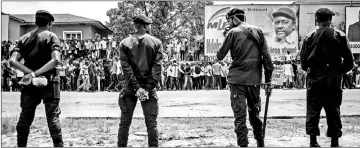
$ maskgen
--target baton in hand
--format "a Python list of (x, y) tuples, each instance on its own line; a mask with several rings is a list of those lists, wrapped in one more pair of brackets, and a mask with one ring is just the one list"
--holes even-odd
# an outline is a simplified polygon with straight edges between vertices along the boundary
[(265, 111), (264, 115), (263, 130), (263, 137), (265, 138), (266, 125), (267, 121), (267, 114), (268, 110), (269, 100), (271, 93), (271, 88), (266, 88), (268, 89), (265, 89), (266, 96)]

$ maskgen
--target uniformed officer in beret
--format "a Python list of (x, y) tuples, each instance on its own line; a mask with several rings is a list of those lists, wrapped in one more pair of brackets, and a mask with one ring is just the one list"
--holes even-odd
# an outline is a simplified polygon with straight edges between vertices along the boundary
[(296, 27), (296, 16), (295, 11), (288, 7), (282, 7), (273, 12), (272, 15), (274, 20), (273, 20), (275, 35), (276, 33), (275, 42), (277, 43), (284, 44), (288, 44), (290, 45), (295, 44), (298, 39), (297, 36), (297, 32), (295, 31)]
[(340, 107), (342, 100), (342, 91), (340, 86), (341, 82), (341, 75), (346, 73), (352, 69), (353, 65), (353, 56), (350, 49), (348, 40), (345, 34), (338, 30), (331, 28), (330, 26), (334, 12), (326, 8), (321, 8), (316, 11), (316, 22), (319, 26), (319, 28), (305, 37), (300, 54), (301, 65), (302, 69), (308, 72), (306, 80), (307, 82), (307, 101), (306, 124), (306, 132), (310, 137), (310, 147), (317, 147), (321, 146), (317, 143), (316, 136), (320, 136), (320, 131), (318, 125), (322, 108), (324, 108), (326, 113), (328, 127), (327, 136), (331, 138), (331, 147), (339, 147), (339, 142), (338, 140), (342, 135), (341, 127), (342, 128), (340, 113)]
[(120, 54), (121, 66), (123, 70), (125, 82), (123, 88), (120, 92), (119, 99), (119, 104), (121, 111), (121, 118), (118, 136), (118, 147), (126, 147), (128, 139), (129, 129), (137, 101), (139, 98), (142, 107), (148, 134), (148, 143), (150, 147), (158, 147), (158, 141), (157, 119), (158, 111), (158, 98), (155, 89), (161, 77), (161, 64), (163, 47), (160, 40), (148, 34), (152, 20), (148, 17), (141, 14), (133, 18), (133, 20), (136, 31), (133, 35), (122, 40), (119, 46), (120, 50)]
[[(43, 10), (36, 11), (36, 29), (24, 35), (20, 38), (19, 43), (13, 51), (11, 59), (11, 65), (15, 68), (23, 72), (25, 75), (19, 83), (24, 86), (21, 92), (21, 100), (20, 104), (21, 108), (21, 112), (19, 120), (16, 127), (17, 133), (17, 143), (19, 147), (26, 147), (28, 136), (30, 132), (30, 127), (34, 119), (36, 108), (42, 101), (44, 102), (49, 131), (55, 147), (62, 147), (63, 143), (59, 116), (61, 112), (59, 107), (60, 97), (60, 79), (58, 73), (55, 68), (60, 62), (60, 41), (58, 37), (55, 33), (50, 32), (50, 29), (55, 18), (48, 12)], [(35, 83), (35, 77), (38, 81), (41, 78), (49, 83)], [(25, 63), (22, 65), (19, 61), (24, 58)]]
[(233, 61), (230, 68), (229, 67), (228, 80), (231, 94), (230, 98), (235, 120), (235, 132), (237, 136), (237, 142), (240, 147), (248, 147), (248, 129), (246, 125), (246, 120), (247, 112), (249, 112), (249, 119), (253, 128), (254, 138), (256, 139), (258, 147), (264, 147), (264, 139), (262, 126), (262, 122), (259, 117), (259, 114), (261, 110), (260, 87), (262, 74), (262, 65), (265, 70), (265, 75), (266, 89), (270, 91), (270, 83), (273, 69), (274, 69), (263, 32), (260, 28), (245, 23), (245, 12), (239, 9), (235, 8), (227, 13), (226, 17), (231, 29), (225, 39), (225, 40), (217, 53), (217, 60), (223, 60), (229, 51), (231, 52), (231, 57)]

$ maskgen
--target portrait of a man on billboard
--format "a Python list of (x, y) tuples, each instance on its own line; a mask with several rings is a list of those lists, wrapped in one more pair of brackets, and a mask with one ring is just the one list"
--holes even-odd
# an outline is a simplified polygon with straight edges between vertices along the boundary
[(280, 44), (291, 45), (296, 44), (298, 39), (297, 36), (298, 36), (297, 33), (296, 28), (297, 24), (296, 20), (297, 20), (295, 11), (292, 9), (288, 7), (281, 7), (274, 12), (272, 13), (273, 19), (273, 23), (275, 35), (274, 42)]
[(348, 38), (350, 42), (360, 42), (360, 9), (358, 12), (358, 21), (350, 25), (348, 29)]

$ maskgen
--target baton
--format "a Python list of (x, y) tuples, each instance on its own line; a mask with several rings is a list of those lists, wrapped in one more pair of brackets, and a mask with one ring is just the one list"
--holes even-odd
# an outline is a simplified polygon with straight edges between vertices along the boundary
[(265, 132), (266, 128), (267, 116), (268, 108), (270, 95), (271, 89), (270, 87), (270, 90), (265, 90), (266, 96), (265, 111), (264, 115), (263, 130), (263, 135), (265, 139)]

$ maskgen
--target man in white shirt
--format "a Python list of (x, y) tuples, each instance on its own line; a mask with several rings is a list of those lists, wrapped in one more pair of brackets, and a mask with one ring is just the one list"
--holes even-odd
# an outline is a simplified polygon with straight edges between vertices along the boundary
[(172, 91), (175, 85), (176, 90), (179, 90), (180, 88), (179, 77), (179, 75), (180, 77), (179, 72), (184, 73), (181, 69), (178, 63), (176, 63), (176, 60), (174, 60), (172, 65), (170, 67), (171, 84), (171, 89)]
[(111, 91), (113, 87), (115, 87), (117, 83), (117, 71), (118, 73), (117, 69), (118, 67), (117, 65), (119, 61), (119, 57), (114, 57), (114, 61), (113, 59), (112, 65), (110, 70), (111, 76), (110, 81), (111, 79), (111, 84), (107, 87), (106, 91)]
[(66, 72), (65, 74), (66, 68), (66, 67), (62, 62), (59, 67), (58, 67), (60, 79), (60, 88), (62, 91), (67, 90), (66, 83), (67, 85)]
[(293, 69), (291, 63), (290, 65), (290, 61), (286, 61), (286, 64), (284, 64), (284, 75), (285, 75), (284, 79), (284, 83), (286, 88), (290, 88), (289, 83), (290, 83), (292, 87), (293, 80), (292, 78), (294, 74), (293, 73)]
[(213, 75), (212, 66), (212, 62), (208, 62), (210, 63), (205, 67), (205, 78), (206, 80), (205, 89), (208, 90), (212, 88), (212, 73)]
[(105, 38), (104, 38), (99, 42), (100, 46), (100, 58), (106, 58), (107, 41), (106, 43), (105, 39)]
[(116, 67), (117, 73), (117, 78), (118, 82), (114, 89), (116, 91), (118, 91), (121, 86), (121, 83), (122, 85), (124, 79), (123, 77), (123, 73), (121, 65), (121, 61), (119, 59), (116, 64), (117, 64), (117, 69)]

